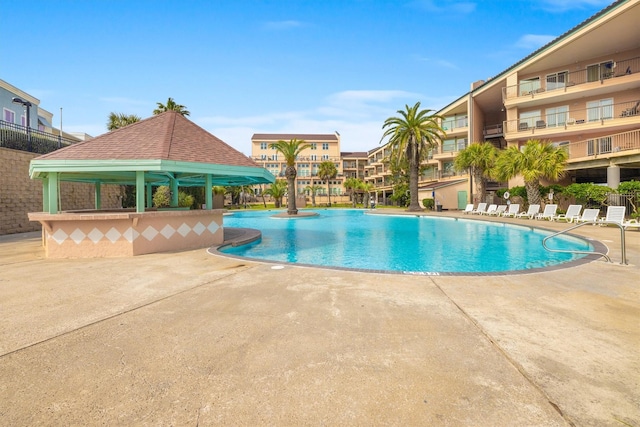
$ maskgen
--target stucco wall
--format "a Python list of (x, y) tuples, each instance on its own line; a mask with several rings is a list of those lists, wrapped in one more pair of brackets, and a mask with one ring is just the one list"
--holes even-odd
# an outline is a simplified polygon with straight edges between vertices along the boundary
[[(0, 148), (0, 173), (2, 177), (0, 187), (0, 235), (37, 231), (41, 229), (40, 222), (30, 222), (27, 215), (30, 212), (39, 212), (43, 211), (42, 202), (42, 182), (38, 180), (30, 180), (29, 175), (29, 161), (39, 155), (37, 154), (4, 148)], [(94, 208), (94, 185), (62, 182), (61, 187), (61, 197), (60, 210), (90, 209)], [(121, 208), (120, 186), (103, 186), (101, 190), (103, 208)]]

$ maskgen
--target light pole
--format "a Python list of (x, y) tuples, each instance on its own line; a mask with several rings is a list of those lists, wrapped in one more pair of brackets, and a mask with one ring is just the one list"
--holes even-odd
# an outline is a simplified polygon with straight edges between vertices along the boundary
[(31, 152), (32, 146), (31, 140), (30, 121), (30, 107), (32, 106), (31, 102), (22, 99), (18, 97), (13, 97), (12, 100), (13, 103), (20, 104), (24, 106), (26, 110), (26, 129), (27, 133), (28, 151)]

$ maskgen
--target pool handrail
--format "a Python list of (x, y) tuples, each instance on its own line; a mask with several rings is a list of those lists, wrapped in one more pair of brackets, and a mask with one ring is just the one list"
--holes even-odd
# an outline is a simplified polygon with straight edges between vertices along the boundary
[(561, 235), (585, 225), (608, 224), (613, 224), (619, 227), (621, 231), (621, 255), (622, 259), (620, 264), (627, 265), (626, 253), (625, 230), (623, 226), (617, 222), (609, 221), (596, 220), (594, 221), (586, 221), (575, 225), (567, 229), (557, 232), (545, 237), (542, 241), (542, 244), (545, 249), (550, 252), (571, 253), (576, 254), (599, 255), (605, 258), (608, 262), (612, 262), (611, 258), (606, 254), (594, 251), (563, 250), (547, 248), (546, 241), (554, 237)]

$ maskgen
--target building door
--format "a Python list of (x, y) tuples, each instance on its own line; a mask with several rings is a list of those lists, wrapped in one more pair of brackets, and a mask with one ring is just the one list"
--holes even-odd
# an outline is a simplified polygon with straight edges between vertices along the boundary
[(468, 202), (467, 201), (467, 191), (458, 191), (457, 195), (457, 199), (458, 209), (460, 210), (464, 210)]

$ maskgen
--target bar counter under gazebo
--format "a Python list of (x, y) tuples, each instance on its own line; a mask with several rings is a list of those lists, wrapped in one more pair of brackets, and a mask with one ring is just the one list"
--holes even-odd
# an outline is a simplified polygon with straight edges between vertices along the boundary
[[(244, 155), (174, 111), (169, 111), (84, 142), (79, 143), (33, 159), (30, 164), (30, 177), (43, 181), (43, 212), (29, 214), (30, 221), (39, 221), (43, 228), (43, 243), (48, 258), (131, 256), (150, 253), (201, 248), (221, 244), (223, 240), (223, 209), (213, 209), (212, 187), (272, 183), (275, 179), (273, 175)], [(59, 211), (59, 182), (74, 182), (89, 183), (95, 187), (95, 210)], [(103, 209), (101, 205), (101, 187), (106, 184), (134, 185), (136, 189), (136, 209)], [(205, 187), (205, 204), (202, 209), (188, 210), (178, 209), (178, 187)], [(152, 187), (167, 185), (171, 191), (171, 209), (157, 210), (152, 207)]]

